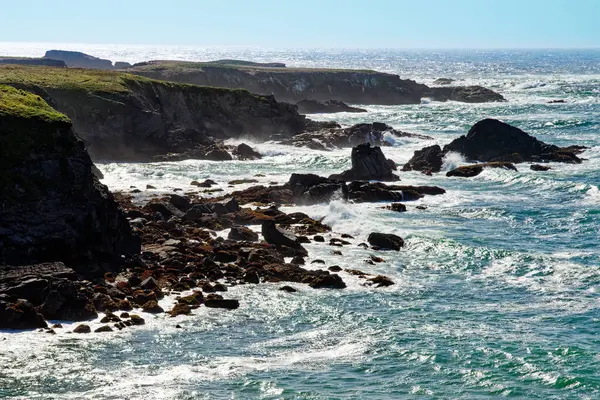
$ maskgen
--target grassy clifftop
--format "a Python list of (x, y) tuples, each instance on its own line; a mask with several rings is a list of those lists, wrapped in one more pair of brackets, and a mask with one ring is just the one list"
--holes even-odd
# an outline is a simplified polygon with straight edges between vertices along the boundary
[(51, 107), (40, 97), (31, 93), (8, 86), (4, 85), (0, 85), (0, 117), (15, 117), (28, 119), (33, 118), (40, 119), (49, 122), (70, 122), (69, 118), (65, 115), (56, 111)]
[(246, 90), (196, 86), (180, 83), (162, 81), (122, 72), (92, 69), (66, 68), (57, 68), (41, 66), (9, 65), (0, 65), (0, 84), (11, 85), (21, 85), (25, 87), (37, 86), (46, 89), (59, 89), (91, 92), (125, 94), (132, 92), (132, 87), (142, 84), (154, 84), (174, 88), (182, 88), (192, 92), (228, 92), (237, 91), (248, 93)]

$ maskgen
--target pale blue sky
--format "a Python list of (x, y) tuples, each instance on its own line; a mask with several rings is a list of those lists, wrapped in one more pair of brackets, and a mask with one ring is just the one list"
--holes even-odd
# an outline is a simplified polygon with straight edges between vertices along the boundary
[(210, 0), (96, 0), (4, 0), (1, 7), (0, 41), (102, 43), (198, 45), (203, 46), (237, 46), (327, 48), (335, 47), (354, 48), (528, 48), (600, 47), (600, 0), (296, 0)]

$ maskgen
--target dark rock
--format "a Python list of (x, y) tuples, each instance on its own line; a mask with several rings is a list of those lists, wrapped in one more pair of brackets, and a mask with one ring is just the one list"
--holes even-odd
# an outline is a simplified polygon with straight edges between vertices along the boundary
[(534, 137), (515, 127), (494, 119), (486, 119), (476, 123), (469, 131), (466, 136), (461, 136), (444, 147), (444, 152), (456, 152), (461, 154), (469, 161), (494, 162), (492, 161), (513, 162), (540, 161), (550, 161), (570, 163), (582, 163), (576, 155), (580, 150), (571, 148), (560, 148), (554, 145), (550, 145), (540, 141)]
[(237, 156), (238, 159), (243, 160), (254, 160), (261, 159), (262, 155), (256, 151), (251, 147), (244, 143), (240, 143), (233, 151), (233, 155)]
[(247, 283), (256, 284), (260, 283), (260, 278), (256, 271), (247, 271), (244, 276), (243, 279), (243, 281)]
[(153, 202), (148, 203), (143, 209), (148, 211), (150, 213), (155, 213), (157, 212), (161, 214), (164, 220), (168, 220), (172, 217), (176, 217), (181, 218), (186, 214), (171, 203), (163, 202)]
[(148, 190), (152, 190), (156, 189), (156, 187), (152, 185), (148, 184), (146, 186), (147, 191)]
[(42, 314), (48, 319), (75, 321), (79, 321), (91, 319), (97, 317), (97, 313), (92, 300), (92, 292), (83, 288), (78, 283), (65, 279), (52, 281), (48, 288), (48, 293), (40, 307)]
[(418, 171), (425, 171), (438, 172), (441, 170), (443, 163), (443, 158), (445, 154), (439, 145), (434, 145), (415, 151), (413, 156), (403, 167), (403, 171), (409, 171), (413, 170)]
[(531, 170), (534, 171), (547, 171), (551, 169), (551, 167), (549, 166), (544, 166), (537, 164), (531, 164), (530, 167)]
[(516, 167), (512, 163), (508, 162), (489, 162), (491, 163), (486, 163), (464, 166), (458, 167), (446, 173), (446, 176), (451, 177), (455, 176), (458, 177), (473, 177), (478, 175), (482, 172), (484, 168), (497, 168), (506, 169), (510, 170), (517, 171)]
[(368, 240), (369, 244), (374, 247), (381, 249), (400, 250), (404, 245), (404, 240), (400, 237), (396, 235), (392, 234), (376, 233), (374, 232), (369, 235)]
[(567, 102), (563, 99), (555, 99), (557, 100), (553, 100), (547, 101), (547, 104), (560, 104), (565, 103)]
[(368, 280), (378, 287), (385, 287), (390, 286), (395, 284), (391, 279), (385, 276), (381, 275), (377, 275), (376, 277), (370, 278)]
[(250, 229), (244, 226), (234, 225), (231, 229), (228, 235), (228, 239), (232, 240), (243, 241), (258, 241), (258, 234)]
[(267, 243), (269, 243), (279, 247), (283, 246), (298, 250), (300, 250), (303, 254), (307, 254), (306, 250), (297, 241), (296, 236), (292, 233), (281, 228), (276, 226), (275, 222), (271, 221), (265, 221), (262, 225), (262, 230), (261, 230), (263, 237)]
[(130, 316), (130, 321), (131, 321), (133, 325), (143, 325), (145, 324), (145, 320), (141, 317), (138, 315), (134, 314)]
[(368, 182), (356, 181), (348, 184), (348, 195), (350, 199), (356, 202), (367, 202), (390, 201), (399, 201), (404, 200), (403, 193), (399, 191), (392, 190), (386, 185), (380, 182)]
[(61, 50), (50, 50), (45, 52), (44, 58), (47, 59), (63, 61), (68, 67), (95, 69), (103, 69), (108, 70), (113, 69), (112, 61), (95, 57), (81, 52)]
[(342, 268), (339, 266), (332, 266), (328, 268), (329, 271), (334, 272), (338, 272), (342, 271)]
[(343, 102), (338, 100), (328, 100), (324, 102), (320, 102), (315, 100), (309, 100), (305, 99), (295, 103), (298, 107), (298, 111), (302, 114), (327, 113), (331, 113), (348, 112), (355, 113), (366, 112), (367, 110), (350, 106)]
[(94, 330), (95, 333), (100, 333), (113, 332), (113, 329), (108, 325), (104, 325)]
[(320, 259), (316, 259), (312, 261), (311, 260), (311, 264), (325, 264), (325, 261)]
[(336, 289), (341, 289), (346, 288), (346, 285), (338, 274), (323, 274), (318, 276), (317, 276), (310, 282), (309, 286), (315, 289), (323, 288)]
[(502, 102), (506, 101), (503, 96), (489, 89), (479, 86), (455, 86), (449, 87), (446, 86), (442, 87), (433, 87), (429, 88), (427, 95), (436, 101), (455, 101), (469, 103)]
[(317, 150), (329, 150), (337, 148), (344, 148), (357, 146), (366, 143), (376, 146), (384, 146), (389, 145), (388, 136), (394, 138), (404, 138), (425, 140), (433, 138), (427, 136), (399, 131), (386, 124), (376, 122), (371, 124), (363, 123), (344, 128), (337, 126), (314, 130), (295, 135), (288, 139), (281, 141), (282, 144), (293, 145), (297, 147), (305, 147)]
[(299, 204), (310, 205), (324, 202), (328, 202), (337, 197), (344, 200), (348, 198), (347, 188), (345, 182), (327, 178), (312, 174), (299, 174), (293, 173), (290, 178), (288, 185), (292, 190), (294, 197), (294, 203)]
[(191, 202), (189, 198), (187, 197), (175, 194), (171, 194), (169, 200), (172, 205), (183, 212), (187, 211), (191, 206)]
[(188, 305), (184, 303), (177, 303), (169, 313), (171, 317), (175, 317), (179, 315), (190, 315), (191, 313), (191, 307)]
[(400, 180), (397, 176), (392, 173), (393, 169), (390, 162), (385, 157), (380, 147), (371, 147), (368, 143), (354, 147), (351, 154), (352, 168), (340, 174), (331, 175), (329, 178), (343, 181), (356, 180), (369, 180), (392, 181)]
[(142, 308), (144, 312), (153, 313), (163, 313), (164, 309), (158, 305), (157, 301), (155, 300), (151, 300), (143, 304)]
[(232, 154), (229, 154), (225, 148), (218, 146), (214, 146), (207, 151), (206, 151), (203, 158), (207, 160), (218, 161), (229, 161), (233, 159), (231, 155)]
[(319, 235), (315, 235), (313, 238), (314, 241), (317, 242), (325, 242), (325, 238), (323, 236)]
[[(71, 123), (65, 118), (52, 121), (34, 117), (13, 116), (4, 113), (0, 118), (0, 202), (1, 233), (0, 238), (0, 264), (23, 265), (61, 261), (86, 277), (101, 276), (107, 271), (117, 271), (122, 263), (122, 255), (131, 255), (139, 253), (140, 241), (132, 232), (127, 220), (116, 204), (113, 196), (92, 172), (92, 162), (87, 153), (83, 142), (73, 133)], [(39, 97), (40, 104), (46, 104)]]
[(298, 290), (290, 286), (284, 286), (279, 289), (280, 291), (284, 291), (290, 293), (298, 292), (296, 291)]
[(18, 330), (27, 329), (46, 328), (47, 324), (44, 320), (43, 316), (37, 311), (31, 303), (25, 300), (19, 300), (13, 303), (0, 300), (0, 329), (14, 329)]
[(201, 182), (195, 181), (193, 181), (189, 184), (191, 185), (199, 187), (204, 187), (209, 188), (212, 186), (218, 184), (214, 181), (209, 179), (204, 180), (206, 181)]
[(158, 283), (153, 277), (149, 277), (147, 278), (139, 284), (139, 287), (143, 289), (150, 290), (151, 290), (155, 289), (159, 287)]
[(205, 306), (211, 308), (221, 308), (230, 309), (230, 310), (239, 308), (239, 302), (238, 300), (226, 299), (207, 299), (205, 302)]
[(305, 264), (305, 259), (301, 256), (295, 256), (291, 261), (292, 264), (303, 265)]
[(404, 204), (400, 203), (393, 203), (388, 206), (385, 207), (386, 209), (397, 212), (404, 212), (406, 211), (406, 207)]
[(91, 331), (91, 329), (89, 325), (85, 324), (79, 324), (73, 331), (73, 333), (90, 333)]

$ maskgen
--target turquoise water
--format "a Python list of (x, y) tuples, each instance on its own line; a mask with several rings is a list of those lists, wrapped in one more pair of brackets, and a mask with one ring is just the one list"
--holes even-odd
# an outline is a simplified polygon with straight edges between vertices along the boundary
[[(412, 106), (367, 106), (368, 114), (341, 114), (334, 117), (342, 123), (381, 121), (406, 131), (434, 136), (434, 141), (402, 140), (383, 151), (398, 163), (406, 162), (414, 150), (433, 143), (447, 143), (484, 117), (495, 117), (518, 126), (545, 141), (561, 145), (578, 144), (589, 146), (583, 165), (552, 165), (550, 172), (533, 172), (523, 163), (517, 171), (487, 170), (473, 179), (446, 178), (444, 173), (429, 177), (416, 173), (400, 173), (404, 183), (440, 185), (448, 193), (407, 204), (409, 212), (398, 214), (378, 208), (377, 204), (347, 204), (340, 202), (293, 209), (324, 218), (336, 232), (353, 234), (357, 245), (372, 231), (394, 232), (405, 238), (408, 246), (399, 253), (377, 253), (354, 246), (342, 248), (343, 256), (332, 255), (330, 246), (309, 244), (310, 259), (390, 276), (397, 284), (385, 289), (365, 288), (357, 277), (341, 273), (349, 288), (341, 291), (314, 290), (300, 284), (295, 294), (280, 293), (278, 284), (231, 288), (228, 297), (241, 299), (241, 309), (231, 312), (201, 308), (191, 317), (146, 316), (147, 326), (117, 333), (84, 335), (0, 332), (0, 397), (14, 398), (167, 399), (395, 399), (402, 398), (473, 399), (483, 398), (600, 399), (600, 190), (600, 51), (412, 51), (356, 52), (174, 49), (139, 47), (117, 56), (101, 46), (80, 49), (99, 56), (136, 61), (149, 57), (198, 59), (237, 58), (286, 62), (291, 65), (373, 68), (397, 73), (427, 83), (442, 75), (492, 87), (506, 96), (508, 103), (476, 105), (428, 102)], [(159, 192), (187, 186), (192, 179), (211, 178), (222, 184), (235, 177), (265, 174), (260, 182), (286, 181), (292, 172), (316, 172), (326, 176), (349, 166), (349, 150), (319, 152), (267, 143), (256, 146), (266, 156), (262, 161), (217, 163), (200, 161), (153, 164), (112, 164), (99, 166), (106, 173), (105, 183), (115, 190), (152, 183)], [(381, 255), (387, 262), (372, 266), (363, 262), (371, 254)], [(445, 170), (464, 162), (456, 154), (446, 159)], [(34, 45), (19, 48), (23, 55), (39, 55)], [(545, 104), (550, 99), (565, 99), (567, 104)]]

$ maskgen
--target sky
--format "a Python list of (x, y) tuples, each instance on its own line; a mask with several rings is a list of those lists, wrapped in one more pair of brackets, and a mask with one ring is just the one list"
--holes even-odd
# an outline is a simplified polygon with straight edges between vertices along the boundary
[(1, 0), (0, 42), (31, 42), (225, 46), (279, 48), (578, 48), (600, 47), (600, 0), (253, 0), (143, 0)]

